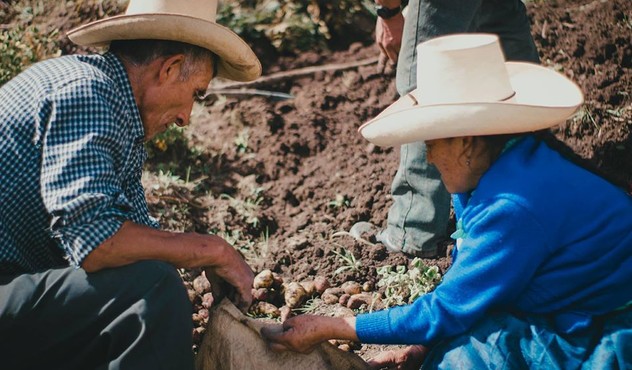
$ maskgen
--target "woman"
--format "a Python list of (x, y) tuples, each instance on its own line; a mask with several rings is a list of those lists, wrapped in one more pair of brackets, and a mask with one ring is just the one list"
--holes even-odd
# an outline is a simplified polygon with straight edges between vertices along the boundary
[(478, 369), (483, 368), (631, 368), (632, 360), (632, 277), (632, 198), (624, 190), (552, 148), (542, 131), (569, 118), (583, 101), (578, 87), (557, 72), (532, 64), (505, 62), (495, 35), (468, 34), (439, 37), (419, 45), (418, 89), (403, 97), (359, 129), (364, 137), (380, 146), (426, 141), (428, 162), (436, 166), (448, 191), (452, 194), (457, 218), (456, 245), (452, 264), (439, 287), (408, 305), (348, 318), (299, 316), (283, 322), (283, 330), (264, 332), (274, 350), (308, 351), (318, 342), (333, 338), (385, 344), (414, 344), (403, 350), (384, 353), (370, 362), (377, 368), (448, 368)]

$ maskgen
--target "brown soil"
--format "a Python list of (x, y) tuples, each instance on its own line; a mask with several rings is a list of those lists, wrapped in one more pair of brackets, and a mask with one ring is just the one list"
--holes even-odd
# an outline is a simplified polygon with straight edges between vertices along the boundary
[[(263, 199), (258, 210), (259, 224), (245, 227), (233, 207), (217, 205), (193, 222), (199, 230), (241, 230), (255, 238), (264, 233), (268, 234), (267, 250), (259, 251), (258, 258), (251, 259), (253, 270), (272, 269), (291, 281), (300, 281), (315, 275), (327, 276), (335, 286), (349, 280), (376, 282), (376, 267), (386, 264), (408, 264), (409, 258), (399, 254), (391, 254), (369, 237), (367, 243), (338, 232), (348, 231), (355, 222), (364, 220), (383, 227), (391, 203), (389, 189), (398, 164), (398, 149), (374, 147), (357, 134), (357, 128), (396, 99), (393, 72), (379, 73), (375, 64), (354, 69), (335, 72), (323, 72), (258, 87), (265, 90), (290, 93), (294, 99), (276, 100), (267, 97), (243, 95), (214, 98), (209, 104), (205, 119), (195, 121), (191, 128), (193, 143), (208, 153), (216, 153), (213, 174), (205, 181), (213, 192), (245, 197), (252, 187), (262, 188)], [(528, 8), (532, 21), (532, 31), (539, 49), (543, 64), (554, 67), (576, 81), (585, 93), (585, 105), (577, 116), (554, 131), (578, 153), (611, 174), (625, 181), (632, 193), (632, 73), (632, 4), (629, 0), (595, 1), (566, 0), (528, 3)], [(265, 62), (267, 70), (289, 70), (307, 65), (348, 62), (374, 56), (378, 53), (370, 40), (359, 40), (347, 50), (328, 54), (306, 53), (298, 57)], [(344, 264), (335, 252), (343, 250), (351, 251), (360, 264), (358, 269), (335, 273)], [(451, 261), (444, 253), (441, 258), (424, 261), (445, 270)], [(245, 151), (234, 144), (235, 140), (246, 129), (250, 140)], [(165, 206), (158, 201), (153, 203), (154, 210)], [(450, 249), (448, 240), (442, 246), (444, 251)]]
[[(390, 254), (368, 234), (365, 240), (357, 240), (345, 234), (355, 222), (364, 220), (383, 227), (391, 201), (389, 191), (398, 163), (398, 148), (380, 148), (366, 142), (356, 131), (360, 125), (377, 114), (397, 98), (392, 69), (382, 74), (374, 64), (342, 71), (319, 72), (257, 87), (262, 90), (292, 94), (292, 100), (245, 94), (212, 96), (205, 107), (195, 110), (193, 122), (186, 134), (190, 140), (189, 148), (174, 144), (156, 155), (147, 168), (155, 169), (165, 162), (178, 163), (170, 169), (182, 178), (191, 179), (189, 184), (173, 184), (149, 175), (146, 182), (151, 210), (165, 228), (182, 231), (215, 232), (229, 237), (242, 252), (257, 272), (269, 267), (289, 281), (301, 281), (317, 275), (327, 276), (334, 286), (349, 280), (376, 283), (376, 266), (409, 264), (410, 258), (400, 254)], [(585, 105), (577, 116), (555, 130), (557, 136), (569, 144), (576, 152), (627, 183), (632, 194), (632, 5), (629, 0), (548, 0), (527, 3), (534, 35), (543, 64), (554, 67), (576, 81), (585, 93)], [(305, 53), (299, 56), (263, 61), (265, 74), (308, 66), (348, 62), (376, 56), (377, 50), (370, 39), (358, 39), (344, 50), (324, 53)], [(449, 265), (450, 240), (441, 243), (443, 253), (440, 258), (425, 260), (426, 264), (437, 265), (443, 272)], [(356, 267), (338, 271), (345, 265), (337, 252), (350, 251), (357, 261)], [(60, 11), (58, 27), (65, 31), (79, 21)], [(102, 16), (104, 9), (93, 6), (82, 11), (89, 19)], [(121, 11), (115, 1), (105, 1), (105, 12), (112, 14)], [(200, 271), (185, 271), (183, 276), (188, 286)], [(193, 297), (196, 311), (201, 308), (200, 297)], [(65, 53), (75, 50), (65, 41), (63, 45)], [(365, 347), (359, 352), (366, 357), (372, 353)], [(326, 306), (318, 311), (328, 313)]]
[[(194, 144), (211, 153), (221, 153), (211, 178), (205, 180), (216, 193), (236, 194), (246, 184), (263, 189), (259, 226), (244, 231), (256, 236), (267, 229), (269, 235), (267, 256), (252, 267), (258, 270), (269, 268), (297, 280), (316, 274), (328, 275), (336, 284), (351, 279), (375, 279), (375, 266), (407, 262), (406, 257), (388, 254), (381, 245), (370, 246), (347, 236), (333, 236), (336, 232), (347, 230), (357, 221), (369, 221), (376, 225), (384, 225), (390, 203), (389, 188), (397, 167), (398, 149), (374, 147), (357, 134), (357, 128), (397, 98), (393, 73), (379, 74), (376, 64), (340, 72), (323, 72), (260, 87), (265, 90), (289, 93), (295, 98), (281, 101), (265, 97), (243, 95), (211, 100), (205, 120), (196, 120), (191, 128)], [(533, 34), (545, 65), (553, 66), (575, 80), (586, 94), (586, 102), (579, 115), (554, 131), (579, 154), (632, 185), (632, 109), (631, 105), (632, 29), (632, 4), (626, 0), (584, 2), (560, 1), (529, 3)], [(346, 62), (375, 56), (376, 50), (369, 40), (361, 40), (348, 50), (325, 55), (306, 53), (294, 59), (275, 61), (275, 69), (289, 70), (297, 66)], [(359, 271), (333, 275), (341, 263), (332, 251), (342, 247), (351, 250), (362, 265)], [(240, 224), (227, 222), (226, 215), (218, 212), (199, 222), (209, 228), (218, 225), (241, 228)], [(234, 141), (246, 129), (249, 137), (247, 149), (243, 153)], [(337, 198), (348, 202), (339, 207), (333, 205)], [(447, 266), (443, 259), (427, 261)]]

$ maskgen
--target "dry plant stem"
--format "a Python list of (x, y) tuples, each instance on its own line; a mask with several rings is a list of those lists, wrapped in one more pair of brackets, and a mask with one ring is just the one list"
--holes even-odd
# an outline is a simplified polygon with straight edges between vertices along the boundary
[(377, 244), (371, 243), (371, 242), (367, 240), (362, 238), (358, 238), (346, 231), (340, 231), (331, 235), (331, 238), (342, 236), (350, 236), (354, 238), (356, 240), (360, 242), (369, 246), (374, 246)]
[(222, 89), (257, 88), (263, 86), (295, 78), (307, 76), (319, 72), (327, 72), (345, 70), (378, 63), (378, 57), (373, 57), (358, 61), (346, 63), (337, 63), (318, 66), (307, 67), (293, 70), (280, 72), (265, 76), (263, 76), (256, 80), (251, 82), (246, 82), (219, 84), (212, 87), (217, 90)]

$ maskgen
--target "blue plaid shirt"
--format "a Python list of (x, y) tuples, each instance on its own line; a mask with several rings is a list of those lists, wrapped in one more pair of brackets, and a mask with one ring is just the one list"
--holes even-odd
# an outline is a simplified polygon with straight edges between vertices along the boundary
[(70, 265), (79, 266), (88, 254), (117, 231), (125, 220), (155, 227), (159, 225), (149, 215), (141, 179), (142, 167), (147, 156), (143, 143), (144, 131), (125, 68), (114, 54), (79, 56), (66, 56), (37, 63), (0, 88), (0, 273), (32, 272), (58, 266)]

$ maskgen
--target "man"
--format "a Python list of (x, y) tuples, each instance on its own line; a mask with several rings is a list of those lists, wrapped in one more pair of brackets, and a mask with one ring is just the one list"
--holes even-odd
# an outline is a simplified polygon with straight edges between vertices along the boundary
[[(378, 6), (378, 18), (376, 26), (376, 41), (382, 52), (383, 57), (388, 57), (393, 63), (397, 62), (396, 84), (400, 96), (404, 96), (416, 88), (416, 76), (418, 67), (416, 46), (423, 41), (439, 36), (464, 32), (493, 33), (499, 36), (507, 60), (539, 63), (538, 53), (530, 32), (530, 25), (525, 7), (521, 0), (411, 0), (407, 6), (406, 21), (402, 14), (403, 0), (374, 0)], [(401, 145), (399, 167), (391, 188), (393, 203), (389, 211), (386, 229), (377, 234), (377, 239), (392, 251), (399, 251), (421, 257), (433, 257), (438, 254), (437, 243), (444, 239), (450, 213), (450, 198), (441, 181), (439, 173), (435, 167), (427, 165), (424, 142)]]
[(4, 339), (0, 352), (3, 369), (51, 368), (56, 369), (193, 369), (191, 307), (176, 268), (202, 268), (234, 287), (236, 303), (245, 309), (250, 305), (253, 273), (234, 248), (218, 236), (157, 230), (157, 222), (150, 217), (140, 179), (146, 154), (143, 143), (172, 125), (187, 126), (195, 98), (204, 93), (211, 79), (217, 76), (244, 81), (258, 78), (262, 67), (251, 49), (234, 33), (215, 23), (217, 1), (131, 0), (126, 14), (90, 23), (69, 32), (69, 39), (82, 46), (111, 45), (105, 55), (67, 56), (35, 64), (0, 89), (0, 262), (0, 333)]

